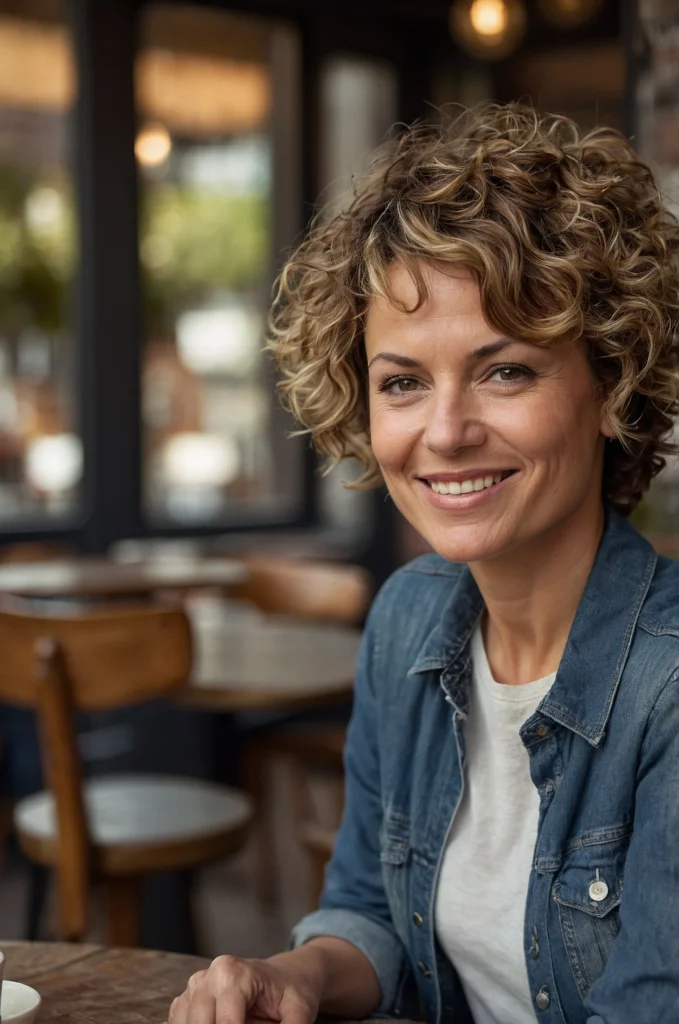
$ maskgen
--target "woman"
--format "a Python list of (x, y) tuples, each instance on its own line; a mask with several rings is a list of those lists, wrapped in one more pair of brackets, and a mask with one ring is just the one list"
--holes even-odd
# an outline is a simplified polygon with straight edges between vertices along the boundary
[(346, 750), (347, 806), (320, 909), (298, 924), (293, 950), (264, 962), (218, 958), (173, 1005), (170, 1024), (240, 1024), (246, 1017), (309, 1024), (319, 1011), (355, 1018), (417, 1014), (431, 1021), (484, 1024), (675, 1024), (679, 1019), (679, 568), (656, 554), (626, 520), (662, 464), (677, 407), (678, 227), (663, 209), (650, 173), (619, 134), (603, 129), (581, 136), (573, 122), (514, 105), (467, 112), (443, 135), (415, 129), (378, 153), (347, 212), (315, 228), (283, 272), (271, 343), (281, 369), (283, 399), (332, 462), (353, 454), (366, 467), (361, 486), (384, 480), (397, 507), (436, 551), (399, 570), (380, 592), (367, 623)]

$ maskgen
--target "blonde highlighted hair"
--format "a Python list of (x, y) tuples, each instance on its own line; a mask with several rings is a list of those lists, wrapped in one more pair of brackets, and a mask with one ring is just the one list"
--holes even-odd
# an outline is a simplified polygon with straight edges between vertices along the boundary
[(418, 308), (428, 299), (422, 260), (466, 266), (478, 280), (485, 319), (498, 333), (541, 344), (579, 337), (585, 340), (594, 377), (600, 383), (616, 438), (607, 448), (603, 485), (605, 498), (624, 514), (630, 513), (673, 448), (669, 435), (679, 406), (678, 345), (679, 315), (679, 226), (663, 205), (651, 173), (620, 134), (602, 127), (583, 135), (568, 117), (540, 114), (527, 106), (486, 104), (461, 114), (443, 128), (413, 127), (375, 152), (347, 210), (332, 217), (321, 213), (280, 276), (270, 320), (269, 347), (280, 371), (279, 394), (331, 467), (345, 457), (357, 457), (365, 471), (352, 487), (370, 487), (382, 479), (370, 445), (364, 326), (368, 306), (374, 295), (389, 296), (388, 270), (395, 260), (407, 266), (418, 288)]

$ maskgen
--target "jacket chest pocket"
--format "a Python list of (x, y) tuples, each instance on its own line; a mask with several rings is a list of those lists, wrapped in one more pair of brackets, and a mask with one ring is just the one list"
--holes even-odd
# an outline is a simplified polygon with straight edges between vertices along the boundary
[(553, 898), (557, 905), (562, 934), (575, 981), (583, 999), (591, 986), (603, 972), (620, 929), (619, 908), (622, 899), (623, 875), (629, 837), (623, 840), (580, 848), (569, 853), (553, 887)]
[(399, 935), (403, 938), (408, 934), (409, 886), (411, 854), (410, 835), (410, 821), (406, 816), (392, 813), (385, 815), (380, 836), (380, 857), (385, 890), (391, 909), (393, 922)]

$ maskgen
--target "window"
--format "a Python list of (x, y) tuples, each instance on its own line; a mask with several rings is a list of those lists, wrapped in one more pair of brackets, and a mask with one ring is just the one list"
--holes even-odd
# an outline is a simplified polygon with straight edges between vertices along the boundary
[(7, 528), (17, 521), (62, 519), (76, 510), (82, 473), (82, 449), (76, 421), (74, 391), (73, 283), (76, 264), (76, 238), (71, 159), (70, 114), (75, 101), (76, 85), (70, 34), (65, 24), (62, 3), (45, 0), (0, 0), (0, 522)]
[(143, 398), (144, 461), (143, 472), (145, 514), (152, 523), (207, 524), (243, 519), (293, 517), (302, 501), (301, 446), (287, 438), (290, 425), (277, 411), (270, 365), (262, 351), (266, 318), (278, 253), (299, 229), (298, 177), (294, 168), (296, 39), (287, 27), (205, 8), (158, 4), (146, 9), (141, 21), (141, 45), (136, 68), (138, 127), (135, 150), (141, 178), (140, 257), (144, 311)]
[[(352, 177), (359, 174), (372, 151), (388, 138), (397, 116), (397, 78), (395, 69), (385, 61), (362, 57), (336, 55), (326, 61), (321, 72), (321, 145), (320, 156), (321, 178), (321, 201), (341, 209), (352, 198)], [(329, 475), (321, 479), (319, 500), (322, 524), (347, 533), (354, 541), (366, 539), (374, 528), (371, 494), (346, 489), (342, 483), (360, 475), (363, 468), (347, 460)]]

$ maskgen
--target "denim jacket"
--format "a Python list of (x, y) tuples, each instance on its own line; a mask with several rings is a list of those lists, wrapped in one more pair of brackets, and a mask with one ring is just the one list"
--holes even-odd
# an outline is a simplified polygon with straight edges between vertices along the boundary
[[(525, 910), (524, 953), (536, 1018), (542, 1024), (679, 1024), (679, 563), (658, 556), (626, 520), (609, 511), (603, 537), (552, 688), (520, 730), (541, 807)], [(354, 711), (346, 745), (346, 808), (319, 910), (302, 920), (292, 935), (296, 946), (318, 935), (340, 937), (357, 946), (374, 966), (383, 995), (377, 1016), (400, 1016), (412, 1011), (404, 1000), (416, 981), (421, 1011), (428, 1021), (470, 1024), (472, 1018), (455, 971), (438, 946), (434, 929), (435, 892), (446, 840), (463, 792), (466, 720), (470, 683), (470, 639), (484, 605), (468, 568), (427, 554), (394, 573), (377, 597), (367, 623), (357, 673)]]

